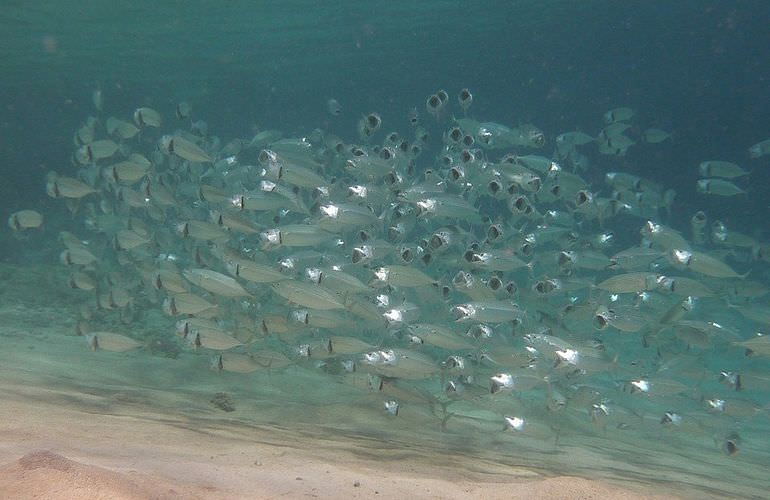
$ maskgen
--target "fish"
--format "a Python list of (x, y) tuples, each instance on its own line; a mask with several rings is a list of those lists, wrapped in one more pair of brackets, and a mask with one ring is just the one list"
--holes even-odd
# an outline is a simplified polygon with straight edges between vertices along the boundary
[(326, 108), (328, 113), (333, 116), (339, 116), (342, 111), (342, 106), (337, 100), (333, 98), (329, 98), (326, 103)]
[(99, 112), (103, 111), (104, 101), (104, 97), (102, 89), (98, 87), (93, 90), (91, 96), (93, 105), (95, 109)]
[(64, 264), (70, 266), (87, 266), (99, 260), (88, 248), (83, 245), (74, 245), (60, 252), (59, 260)]
[(117, 139), (124, 140), (130, 139), (136, 136), (140, 131), (140, 129), (130, 122), (118, 119), (114, 117), (109, 117), (106, 122), (105, 127), (109, 136), (116, 136)]
[(737, 342), (733, 342), (733, 345), (739, 346), (745, 348), (747, 355), (765, 357), (770, 355), (770, 337), (763, 335), (759, 335), (747, 340)]
[(330, 268), (317, 268), (311, 267), (305, 269), (305, 275), (309, 281), (320, 284), (331, 290), (344, 295), (351, 294), (365, 294), (370, 292), (371, 288), (366, 284), (355, 276), (345, 272), (340, 269)]
[(87, 291), (91, 291), (97, 289), (97, 284), (96, 280), (92, 276), (85, 272), (80, 271), (76, 271), (71, 273), (68, 284), (73, 289), (77, 289)]
[(83, 165), (92, 164), (104, 159), (110, 158), (118, 152), (119, 148), (118, 144), (111, 140), (107, 139), (102, 139), (100, 140), (96, 140), (84, 145), (75, 152), (75, 157), (77, 161)]
[(643, 291), (647, 291), (655, 289), (659, 280), (659, 276), (654, 273), (640, 272), (632, 272), (613, 276), (596, 285), (597, 288), (614, 293), (638, 293)]
[(402, 349), (388, 349), (367, 352), (362, 355), (360, 363), (363, 369), (382, 376), (410, 380), (421, 380), (434, 375), (440, 371), (440, 367), (428, 356), (415, 352)]
[(646, 326), (646, 322), (643, 316), (634, 309), (629, 307), (619, 307), (613, 306), (610, 308), (602, 304), (596, 311), (594, 317), (594, 325), (597, 330), (603, 330), (609, 326), (614, 328), (623, 332), (638, 332)]
[(210, 212), (210, 220), (219, 226), (233, 232), (248, 234), (259, 234), (261, 227), (250, 220), (237, 214), (216, 211), (215, 209)]
[(208, 349), (225, 351), (243, 345), (240, 341), (228, 332), (219, 328), (192, 327), (185, 338), (189, 344), (197, 348), (202, 347)]
[(151, 278), (151, 283), (154, 288), (158, 290), (162, 290), (174, 294), (189, 293), (189, 282), (185, 280), (180, 273), (173, 269), (160, 269), (152, 273)]
[(699, 179), (696, 184), (696, 188), (699, 193), (727, 197), (748, 193), (736, 185), (732, 182), (717, 178), (707, 178), (705, 179)]
[(720, 160), (709, 160), (709, 161), (700, 162), (698, 170), (700, 175), (704, 177), (717, 177), (731, 179), (748, 175), (750, 173), (734, 163)]
[(102, 173), (103, 178), (109, 181), (124, 185), (130, 185), (144, 178), (149, 173), (149, 165), (135, 161), (127, 160), (103, 168)]
[(454, 351), (461, 350), (470, 350), (476, 348), (473, 344), (449, 327), (427, 323), (415, 323), (408, 326), (410, 334), (418, 338), (421, 342), (445, 349)]
[(176, 231), (184, 238), (189, 238), (204, 241), (212, 241), (225, 240), (229, 239), (229, 232), (221, 227), (217, 224), (205, 221), (195, 220), (190, 220), (176, 225)]
[(10, 215), (8, 219), (8, 226), (14, 231), (23, 231), (33, 229), (39, 229), (43, 224), (43, 215), (34, 210), (25, 209), (15, 212)]
[(189, 314), (199, 314), (216, 308), (216, 305), (192, 293), (184, 292), (182, 293), (176, 293), (166, 298), (163, 303), (163, 309), (165, 313), (171, 316), (175, 316)]
[(458, 103), (465, 114), (467, 114), (468, 110), (473, 102), (473, 95), (469, 89), (465, 88), (461, 89), (457, 96)]
[(434, 279), (418, 269), (407, 266), (392, 265), (385, 267), (379, 267), (374, 270), (374, 276), (369, 286), (380, 288), (385, 286), (406, 287), (416, 287), (432, 285), (436, 283)]
[(499, 323), (512, 321), (522, 317), (523, 311), (516, 304), (506, 301), (492, 301), (470, 302), (456, 305), (451, 308), (456, 322), (463, 322), (472, 321), (486, 323)]
[(661, 290), (685, 297), (713, 297), (717, 293), (700, 281), (685, 277), (678, 277), (661, 275), (656, 278), (657, 285)]
[(770, 139), (766, 139), (751, 146), (748, 150), (750, 157), (756, 159), (768, 154), (770, 154)]
[(257, 263), (244, 259), (236, 259), (228, 258), (225, 262), (225, 266), (230, 274), (247, 281), (255, 283), (271, 283), (288, 279), (291, 279), (291, 277), (281, 273), (279, 269), (262, 264)]
[(161, 126), (162, 120), (160, 113), (151, 108), (145, 107), (140, 107), (135, 110), (133, 115), (134, 121), (138, 127), (153, 127), (157, 128)]
[(353, 336), (345, 336), (335, 335), (328, 338), (328, 349), (329, 353), (337, 355), (349, 355), (360, 354), (372, 350), (374, 346)]
[(248, 291), (233, 278), (209, 269), (199, 269), (189, 269), (182, 272), (183, 276), (191, 283), (209, 292), (226, 297), (250, 297), (251, 295)]
[(318, 225), (302, 224), (292, 224), (263, 231), (259, 233), (259, 237), (262, 242), (264, 249), (269, 250), (280, 247), (315, 247), (326, 242), (331, 241), (333, 234)]
[(213, 161), (210, 155), (193, 142), (180, 136), (164, 135), (160, 140), (160, 149), (168, 155), (172, 154), (180, 158), (191, 162), (204, 163), (210, 163)]
[(247, 353), (236, 353), (221, 353), (214, 356), (210, 359), (210, 368), (215, 371), (226, 371), (236, 373), (246, 374), (267, 368), (260, 363), (255, 357)]
[(669, 255), (670, 261), (674, 264), (701, 274), (717, 278), (744, 278), (747, 276), (739, 274), (728, 265), (717, 258), (703, 252), (683, 250), (673, 250)]
[(77, 179), (56, 174), (50, 176), (46, 184), (46, 193), (52, 198), (59, 198), (80, 199), (92, 194), (97, 193), (97, 190), (89, 185)]
[(605, 112), (603, 116), (605, 123), (610, 124), (617, 122), (625, 122), (631, 120), (635, 115), (635, 111), (628, 107), (617, 107)]
[(177, 104), (175, 110), (175, 114), (177, 119), (181, 120), (185, 119), (189, 119), (192, 113), (192, 106), (186, 101), (182, 101)]
[(671, 137), (671, 134), (663, 130), (656, 128), (648, 128), (642, 133), (642, 137), (645, 142), (652, 144), (657, 144), (665, 141)]
[(286, 280), (272, 283), (271, 285), (274, 292), (288, 301), (294, 304), (312, 309), (328, 310), (341, 309), (345, 308), (343, 300), (338, 294), (320, 285), (294, 280)]
[(142, 343), (130, 337), (117, 333), (105, 331), (92, 331), (85, 335), (86, 340), (90, 348), (94, 351), (101, 350), (115, 352), (124, 352), (138, 349), (144, 345)]
[(326, 185), (327, 181), (322, 176), (315, 172), (313, 168), (316, 164), (313, 159), (299, 155), (292, 156), (285, 153), (280, 154), (272, 150), (264, 149), (259, 154), (259, 163), (265, 167), (265, 177), (277, 182), (280, 181), (293, 185), (308, 188), (313, 188)]
[(146, 233), (128, 229), (118, 231), (118, 232), (115, 236), (115, 248), (119, 250), (131, 250), (150, 243), (150, 239)]

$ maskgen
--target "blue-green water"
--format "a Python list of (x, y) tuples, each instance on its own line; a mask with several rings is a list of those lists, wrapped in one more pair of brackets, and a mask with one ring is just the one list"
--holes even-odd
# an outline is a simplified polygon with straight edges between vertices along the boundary
[[(0, 9), (0, 213), (4, 218), (21, 209), (35, 209), (45, 216), (44, 230), (18, 235), (5, 226), (0, 235), (4, 302), (33, 311), (45, 306), (59, 307), (70, 336), (85, 297), (67, 288), (68, 271), (57, 263), (63, 247), (56, 237), (64, 229), (85, 237), (82, 212), (72, 216), (61, 201), (45, 196), (46, 172), (75, 176), (73, 133), (95, 111), (91, 93), (99, 87), (105, 99), (101, 120), (113, 115), (129, 121), (138, 106), (157, 108), (167, 122), (162, 133), (174, 133), (173, 111), (180, 101), (191, 103), (194, 120), (205, 120), (211, 135), (249, 140), (257, 130), (280, 129), (286, 137), (305, 137), (318, 127), (348, 143), (360, 143), (355, 124), (366, 112), (380, 113), (384, 128), (373, 142), (382, 143), (385, 131), (414, 135), (406, 115), (415, 107), (431, 137), (417, 163), (419, 172), (435, 167), (450, 120), (437, 121), (426, 112), (425, 99), (440, 88), (449, 91), (452, 116), (464, 114), (454, 101), (461, 88), (469, 88), (475, 97), (468, 116), (513, 127), (531, 122), (545, 133), (546, 147), (517, 153), (553, 155), (558, 134), (578, 130), (595, 136), (604, 125), (602, 115), (613, 107), (628, 106), (636, 111), (630, 134), (637, 138), (650, 126), (670, 132), (673, 137), (659, 144), (634, 144), (624, 156), (604, 155), (587, 146), (590, 167), (579, 172), (597, 196), (610, 195), (602, 179), (607, 171), (622, 171), (646, 178), (678, 193), (670, 213), (658, 219), (690, 237), (690, 217), (698, 210), (757, 241), (755, 250), (768, 245), (768, 156), (751, 159), (746, 149), (770, 136), (770, 3), (765, 1), (516, 1), (330, 2), (290, 0), (280, 2), (140, 1), (120, 5), (115, 2), (5, 2)], [(549, 437), (547, 451), (530, 460), (536, 469), (642, 482), (671, 481), (678, 491), (761, 496), (768, 456), (768, 387), (761, 382), (740, 395), (756, 403), (756, 414), (735, 418), (705, 412), (702, 397), (735, 396), (716, 381), (720, 370), (744, 371), (760, 376), (768, 373), (767, 358), (745, 358), (736, 348), (713, 342), (708, 348), (664, 345), (707, 372), (676, 374), (694, 385), (687, 399), (630, 406), (645, 423), (643, 432), (597, 431), (584, 415), (554, 416), (537, 403), (543, 392), (532, 395), (535, 419), (552, 427), (554, 419), (564, 424), (557, 443)], [(413, 428), (378, 415), (374, 429), (354, 417), (340, 425), (342, 409), (357, 393), (292, 366), (289, 376), (273, 378), (258, 373), (259, 396), (275, 405), (284, 400), (318, 418), (298, 419), (302, 426), (355, 429), (386, 439), (407, 441)], [(133, 354), (102, 353), (117, 363), (179, 375), (163, 389), (169, 391), (231, 392), (237, 401), (252, 401), (255, 395), (237, 385), (244, 375), (209, 373), (201, 355), (184, 350), (178, 367), (148, 348)], [(472, 435), (479, 445), (465, 451), (518, 464), (516, 439), (497, 440), (502, 425), (464, 410), (469, 422), (442, 430), (430, 410), (420, 407), (413, 421), (431, 427), (425, 449), (451, 450)], [(713, 159), (733, 161), (752, 173), (736, 182), (749, 193), (730, 198), (698, 194), (695, 189), (698, 163)], [(657, 444), (635, 457), (633, 444), (655, 434), (661, 444), (669, 438), (657, 426), (659, 404), (673, 403), (705, 420), (703, 432), (677, 434), (673, 451)], [(742, 317), (723, 300), (708, 304), (696, 318), (725, 322), (744, 340), (770, 326)], [(723, 248), (707, 247), (756, 282), (769, 287), (768, 263), (744, 250), (728, 257)], [(174, 327), (158, 306), (140, 302), (135, 325), (123, 326), (140, 338), (149, 330)], [(606, 224), (622, 241), (607, 252), (608, 256), (638, 242), (638, 230), (647, 218), (622, 216)], [(38, 355), (93, 359), (81, 338), (66, 337)], [(636, 333), (615, 342), (622, 363), (658, 358), (640, 348)], [(735, 431), (742, 436), (741, 452), (730, 457), (721, 450), (723, 439)], [(153, 385), (126, 368), (117, 379), (127, 387)], [(568, 450), (588, 450), (596, 462), (577, 466), (570, 463)], [(46, 288), (46, 300), (40, 300), (25, 282), (24, 268), (35, 274), (34, 284)], [(276, 410), (260, 416), (238, 414), (233, 420), (262, 422), (281, 418)], [(603, 387), (628, 381), (610, 370), (596, 378)], [(142, 151), (149, 157), (160, 134), (147, 133)], [(528, 289), (541, 275), (515, 275), (520, 288)], [(119, 323), (119, 316), (96, 315), (106, 323), (91, 327), (97, 331)], [(701, 458), (690, 470), (670, 457)], [(343, 106), (338, 117), (327, 112), (330, 97)], [(18, 311), (5, 317), (31, 328)], [(720, 470), (731, 470), (732, 478), (713, 480)], [(607, 456), (627, 464), (613, 471)], [(767, 294), (750, 301), (767, 308)], [(452, 277), (452, 261), (441, 278)], [(600, 229), (584, 223), (586, 233)]]

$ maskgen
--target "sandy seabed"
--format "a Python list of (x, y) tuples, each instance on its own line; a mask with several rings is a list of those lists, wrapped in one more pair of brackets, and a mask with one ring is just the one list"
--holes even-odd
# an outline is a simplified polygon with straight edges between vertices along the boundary
[[(636, 445), (612, 451), (615, 442), (595, 436), (555, 447), (552, 443), (537, 449), (513, 438), (483, 429), (477, 436), (493, 435), (488, 448), (471, 434), (431, 431), (409, 422), (421, 422), (422, 415), (388, 420), (379, 412), (355, 414), (347, 404), (317, 404), (304, 399), (313, 395), (265, 375), (213, 374), (202, 357), (166, 359), (144, 353), (89, 352), (83, 338), (72, 335), (72, 312), (47, 303), (44, 297), (34, 302), (0, 297), (0, 499), (126, 499), (399, 498), (481, 498), (488, 499), (547, 498), (551, 499), (712, 498), (724, 497), (723, 479), (711, 473), (716, 465), (735, 479), (745, 472), (745, 490), (731, 490), (739, 497), (760, 497), (764, 473), (710, 452), (699, 470), (683, 467), (681, 456), (658, 454), (658, 449), (638, 449), (645, 461), (623, 462), (621, 453), (638, 450)], [(223, 389), (232, 394), (238, 409), (228, 413), (212, 407), (210, 396)]]
[[(240, 430), (208, 429), (204, 432), (186, 427), (182, 418), (139, 412), (135, 415), (100, 415), (45, 402), (62, 400), (63, 394), (35, 387), (3, 385), (3, 402), (0, 411), (0, 480), (0, 499), (172, 499), (363, 498), (401, 499), (406, 498), (534, 498), (607, 499), (665, 498), (600, 481), (567, 476), (549, 477), (527, 470), (484, 464), (486, 472), (469, 471), (463, 462), (456, 468), (431, 465), (410, 457), (384, 463), (358, 456), (354, 447), (344, 441), (324, 443), (323, 447), (302, 446), (302, 442), (271, 434), (269, 429), (250, 432), (250, 439), (242, 439)], [(15, 399), (13, 393), (25, 395)]]
[(481, 461), (475, 471), (467, 459), (458, 455), (456, 468), (446, 456), (441, 464), (432, 464), (428, 456), (399, 451), (398, 445), (382, 444), (387, 460), (377, 459), (376, 440), (369, 440), (364, 448), (342, 436), (316, 440), (306, 432), (293, 433), (292, 427), (248, 426), (230, 423), (224, 413), (220, 420), (207, 421), (205, 429), (182, 412), (158, 411), (134, 400), (130, 392), (113, 392), (109, 397), (87, 388), (80, 391), (67, 384), (55, 388), (37, 378), (38, 371), (21, 369), (23, 352), (10, 357), (6, 350), (0, 365), (0, 479), (0, 499), (156, 499), (179, 498), (202, 499), (323, 498), (572, 498), (648, 498), (652, 496), (601, 481), (570, 477), (548, 477), (539, 472)]

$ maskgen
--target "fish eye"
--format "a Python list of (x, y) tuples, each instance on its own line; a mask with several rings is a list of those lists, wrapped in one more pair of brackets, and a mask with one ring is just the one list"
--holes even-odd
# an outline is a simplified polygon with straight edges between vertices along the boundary
[(390, 148), (384, 147), (380, 152), (380, 157), (384, 160), (391, 160), (394, 156), (393, 152)]
[(373, 131), (379, 128), (381, 124), (381, 120), (380, 116), (376, 113), (371, 113), (366, 116), (366, 123), (367, 127), (373, 130)]
[(569, 252), (563, 251), (559, 253), (558, 259), (558, 263), (561, 267), (562, 266), (574, 263), (574, 257), (571, 252)]
[(274, 161), (275, 157), (276, 156), (269, 151), (264, 149), (259, 152), (258, 157), (258, 161), (263, 164), (268, 162), (270, 161)]
[(442, 164), (447, 167), (452, 165), (453, 164), (453, 160), (451, 156), (447, 155), (444, 155), (441, 159)]
[(457, 181), (464, 177), (464, 172), (458, 167), (452, 167), (450, 170), (450, 175), (452, 179), (452, 180)]
[(488, 185), (488, 189), (490, 193), (494, 195), (498, 193), (502, 188), (502, 187), (498, 181), (494, 181), (489, 182)]
[(435, 110), (439, 108), (441, 106), (442, 102), (439, 96), (434, 94), (429, 97), (426, 104), (430, 111), (431, 110)]
[(389, 172), (385, 179), (388, 184), (395, 184), (399, 183), (401, 179), (397, 173), (390, 171), (392, 172)]
[(457, 127), (453, 127), (455, 128), (452, 128), (449, 134), (449, 138), (454, 142), (458, 142), (462, 139), (463, 135), (462, 131)]
[(429, 243), (430, 247), (434, 250), (436, 250), (440, 248), (445, 244), (444, 240), (440, 235), (436, 234), (431, 237), (429, 241)]
[(462, 139), (463, 144), (467, 147), (471, 146), (475, 143), (475, 139), (470, 135), (464, 135)]
[(448, 93), (445, 90), (441, 89), (436, 94), (436, 96), (440, 99), (441, 103), (442, 104), (448, 101), (449, 97)]
[(468, 150), (463, 150), (460, 157), (462, 162), (465, 163), (469, 163), (475, 160), (475, 156)]
[(493, 277), (489, 279), (488, 284), (489, 288), (493, 290), (493, 291), (497, 291), (499, 289), (503, 286), (503, 283), (501, 279), (497, 277)]
[(432, 261), (432, 255), (429, 253), (425, 253), (421, 258), (422, 261), (424, 265), (428, 266)]
[(605, 316), (601, 314), (597, 314), (595, 317), (595, 322), (597, 329), (601, 330), (607, 327), (608, 326), (608, 322), (606, 317)]

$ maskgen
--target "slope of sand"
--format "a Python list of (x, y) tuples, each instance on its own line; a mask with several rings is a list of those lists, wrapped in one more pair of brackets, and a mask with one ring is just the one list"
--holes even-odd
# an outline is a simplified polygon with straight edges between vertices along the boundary
[(193, 499), (244, 499), (312, 497), (317, 498), (450, 498), (523, 499), (527, 498), (578, 499), (597, 499), (602, 498), (631, 499), (654, 498), (633, 493), (595, 481), (571, 477), (552, 478), (529, 482), (480, 484), (467, 481), (454, 482), (443, 479), (417, 478), (393, 474), (375, 474), (328, 465), (306, 464), (278, 464), (263, 471), (246, 474), (217, 467), (217, 481), (175, 480), (134, 471), (120, 472), (75, 461), (47, 450), (31, 452), (17, 460), (0, 468), (0, 497), (7, 499), (38, 499), (77, 500), (85, 498), (92, 500), (129, 500), (182, 498)]
[[(762, 496), (767, 471), (761, 465), (767, 451), (757, 447), (734, 458), (724, 457), (709, 441), (705, 447), (686, 435), (687, 450), (666, 443), (622, 440), (623, 433), (603, 435), (594, 431), (562, 433), (557, 444), (553, 437), (530, 439), (501, 432), (498, 419), (487, 420), (477, 415), (452, 418), (444, 430), (423, 406), (405, 401), (398, 418), (392, 419), (378, 409), (382, 400), (348, 399), (357, 393), (297, 367), (282, 373), (216, 374), (209, 371), (207, 355), (189, 353), (172, 360), (144, 353), (89, 352), (83, 338), (71, 335), (72, 312), (52, 306), (42, 294), (34, 305), (13, 298), (18, 289), (10, 289), (0, 303), (0, 499), (100, 499), (191, 498), (210, 499), (295, 498), (644, 498)], [(235, 409), (227, 413), (211, 404), (211, 396), (223, 390), (232, 395)]]
[(547, 477), (527, 470), (484, 464), (485, 473), (471, 472), (458, 456), (458, 467), (434, 466), (407, 456), (402, 459), (385, 463), (360, 457), (346, 450), (348, 443), (339, 442), (323, 448), (303, 447), (303, 443), (277, 430), (280, 436), (261, 430), (231, 432), (225, 429), (201, 431), (184, 427), (174, 420), (147, 414), (135, 417), (91, 414), (44, 403), (46, 392), (28, 387), (27, 394), (39, 402), (5, 400), (0, 412), (0, 461), (7, 463), (0, 468), (0, 499), (100, 499), (197, 498), (201, 499), (314, 498), (509, 498), (654, 498), (604, 482), (573, 477)]

